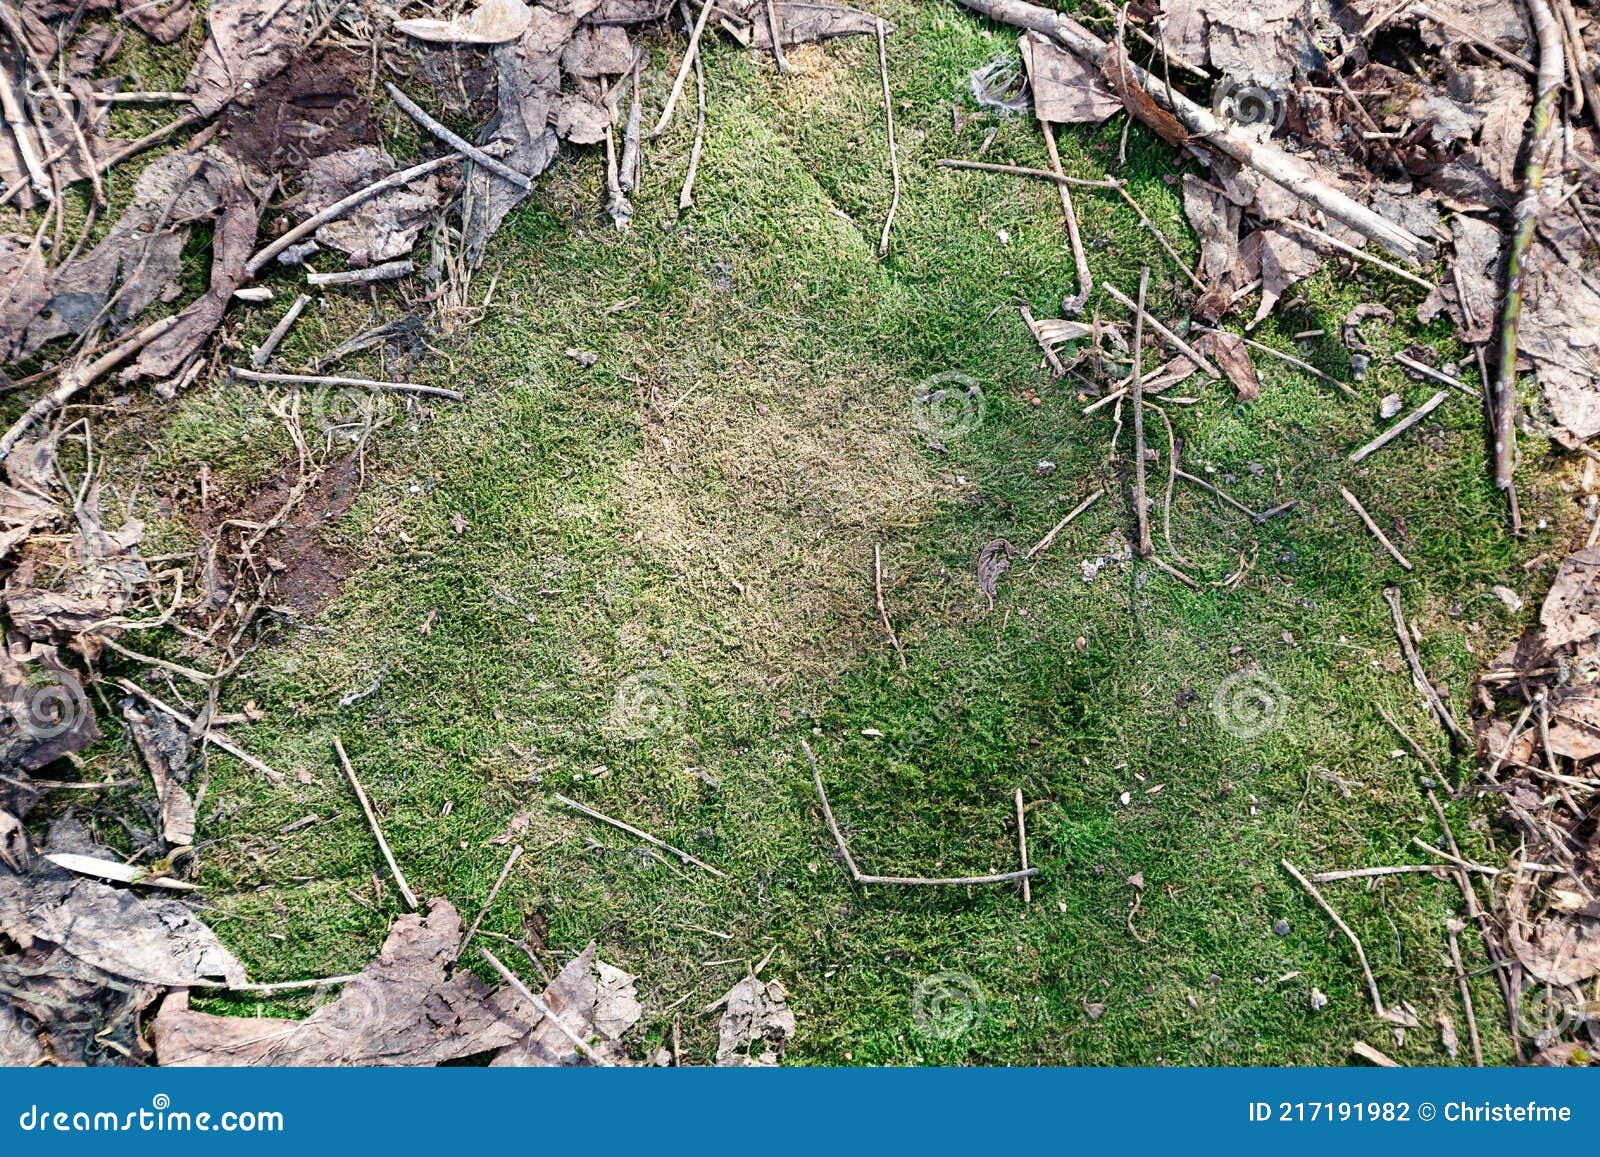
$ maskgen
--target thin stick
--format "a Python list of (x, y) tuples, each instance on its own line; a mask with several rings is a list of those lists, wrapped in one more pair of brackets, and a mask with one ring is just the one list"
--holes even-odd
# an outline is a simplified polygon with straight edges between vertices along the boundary
[[(1063, 311), (1066, 316), (1073, 316), (1082, 311), (1092, 293), (1094, 283), (1084, 247), (1069, 183), (1058, 179), (1055, 183), (1063, 213), (1064, 225), (1072, 252), (1079, 289), (1072, 297), (1063, 299)], [(1058, 177), (1065, 176), (1053, 127), (1051, 122), (1040, 120), (1053, 175)]]
[(1038, 868), (1028, 868), (1021, 871), (979, 876), (947, 878), (891, 877), (869, 875), (862, 873), (852, 857), (832, 811), (824, 789), (814, 754), (806, 741), (802, 738), (800, 745), (809, 762), (826, 821), (835, 840), (846, 867), (854, 882), (865, 885), (974, 885), (1000, 883), (1029, 878), (1038, 874)]
[(522, 855), (524, 850), (522, 844), (517, 844), (513, 848), (481, 908), (462, 940), (457, 953), (458, 958), (470, 943), (504, 884), (513, 866)]
[(1340, 486), (1340, 494), (1357, 514), (1366, 528), (1379, 542), (1400, 566), (1409, 571), (1414, 569), (1413, 565), (1384, 534), (1354, 495), (1346, 488)]
[(1168, 563), (1158, 555), (1151, 553), (1146, 559), (1171, 576), (1177, 579), (1183, 584), (1193, 590), (1200, 590), (1199, 583), (1180, 570)]
[(1161, 418), (1168, 437), (1167, 476), (1162, 503), (1164, 540), (1170, 553), (1181, 565), (1189, 565), (1189, 561), (1181, 553), (1176, 546), (1173, 537), (1171, 524), (1172, 508), (1176, 482), (1178, 447), (1173, 426), (1164, 408), (1157, 406), (1155, 408)]
[(1398, 588), (1388, 587), (1382, 592), (1391, 609), (1394, 628), (1417, 689), (1451, 737), (1453, 744), (1464, 748), (1469, 746), (1469, 740), (1427, 677), (1415, 650), (1401, 605)]
[(1115, 186), (1115, 191), (1128, 207), (1134, 210), (1139, 219), (1141, 225), (1157, 242), (1176, 268), (1201, 292), (1205, 292), (1206, 287), (1202, 281), (1177, 252), (1165, 235), (1148, 216), (1141, 205), (1128, 192), (1123, 182)]
[(558, 793), (552, 793), (554, 798), (564, 805), (582, 814), (610, 825), (644, 840), (651, 845), (676, 855), (681, 861), (701, 868), (720, 878), (728, 878), (724, 872), (667, 843), (633, 826), (605, 815)]
[(1363, 261), (1431, 292), (1437, 288), (1431, 282), (1392, 263), (1384, 260), (1325, 232), (1304, 224), (1290, 217), (1285, 217), (1274, 223), (1286, 224), (1297, 231), (1307, 235), (1347, 255)]
[(193, 981), (190, 986), (205, 989), (212, 989), (236, 993), (262, 995), (296, 991), (311, 990), (350, 983), (359, 979), (359, 974), (346, 974), (316, 979), (234, 985), (202, 981)]
[(251, 354), (250, 361), (253, 369), (260, 370), (265, 366), (311, 300), (310, 295), (300, 294), (285, 313), (266, 338)]
[(172, 329), (178, 322), (181, 315), (175, 314), (152, 323), (113, 347), (96, 361), (87, 364), (77, 363), (62, 370), (55, 388), (35, 401), (0, 437), (0, 462), (4, 460), (33, 425), (46, 416), (60, 409), (78, 393), (131, 355)]
[[(1059, 378), (1065, 376), (1067, 369), (1059, 357), (1046, 341), (1028, 305), (1024, 303), (1019, 305), (1019, 313), (1038, 344), (1054, 375)], [(1068, 303), (1064, 301), (1064, 306)]]
[(48, 64), (40, 59), (19, 19), (8, 4), (0, 4), (0, 13), (27, 61), (39, 76), (48, 98), (54, 101), (59, 111), (68, 124), (90, 180), (95, 204), (103, 206), (106, 202), (106, 193), (94, 155), (72, 108), (68, 107), (61, 91), (51, 78)]
[[(1020, 865), (1025, 872), (1028, 868), (1027, 839), (1025, 821), (1025, 809), (1022, 788), (1017, 787), (1015, 797)], [(1031, 903), (1031, 883), (1025, 876), (1022, 880), (1023, 897), (1025, 904)]]
[(903, 672), (909, 668), (901, 645), (887, 613), (882, 579), (881, 556), (881, 547), (874, 543), (874, 560), (876, 604), (888, 637), (898, 656), (900, 668)]
[(1393, 361), (1416, 373), (1452, 387), (1472, 398), (1481, 401), (1482, 397), (1479, 391), (1472, 388), (1464, 382), (1409, 356), (1402, 351), (1398, 351), (1390, 355)]
[(231, 373), (241, 380), (269, 384), (324, 386), (346, 388), (360, 388), (389, 392), (405, 393), (446, 398), (455, 401), (461, 401), (465, 398), (461, 392), (451, 389), (404, 382), (391, 382), (349, 377), (260, 372), (235, 366), (229, 368)]
[(1527, 0), (1526, 6), (1538, 40), (1539, 56), (1535, 102), (1529, 124), (1522, 194), (1516, 209), (1515, 224), (1506, 264), (1506, 290), (1499, 337), (1499, 360), (1493, 387), (1491, 419), (1494, 481), (1513, 504), (1513, 531), (1520, 531), (1514, 495), (1516, 379), (1519, 328), (1523, 297), (1523, 266), (1537, 226), (1541, 207), (1540, 194), (1545, 168), (1554, 140), (1552, 132), (1556, 99), (1565, 76), (1565, 58), (1557, 22), (1545, 0)]
[(1285, 858), (1279, 862), (1304, 888), (1353, 944), (1367, 983), (1376, 1014), (1381, 1018), (1385, 1011), (1375, 978), (1370, 968), (1361, 942), (1353, 931), (1327, 902), (1315, 885)]
[(575, 1047), (579, 1052), (601, 1067), (613, 1067), (611, 1063), (594, 1052), (589, 1045), (573, 1032), (540, 997), (536, 995), (497, 958), (486, 948), (480, 948), (479, 953), (496, 971), (509, 984), (542, 1016), (552, 1022), (555, 1026)]
[(1146, 502), (1146, 446), (1144, 434), (1142, 356), (1143, 325), (1146, 314), (1144, 306), (1150, 272), (1147, 266), (1141, 269), (1132, 346), (1132, 377), (1129, 390), (1131, 396), (1135, 450), (1134, 500), (1138, 530), (1138, 553), (1147, 559), (1154, 554)]
[[(1359, 399), (1359, 393), (1347, 384), (1299, 358), (1247, 337), (1240, 338), (1249, 347), (1310, 374), (1332, 385), (1352, 399)], [(1202, 332), (1223, 332), (1214, 330), (1202, 330)]]
[(207, 118), (191, 111), (183, 114), (173, 121), (154, 130), (135, 140), (128, 142), (114, 152), (99, 156), (96, 162), (99, 169), (103, 172), (150, 148), (183, 129), (195, 126)]
[[(901, 188), (899, 161), (894, 126), (892, 99), (887, 66), (885, 25), (880, 17), (875, 22), (879, 67), (885, 117), (888, 148), (892, 180), (892, 198), (883, 226), (878, 249), (879, 258), (887, 257), (891, 227), (900, 200)], [(769, 15), (772, 11), (772, 0), (768, 0)]]
[(137, 695), (153, 707), (174, 719), (198, 737), (264, 774), (275, 783), (283, 782), (283, 775), (249, 754), (222, 734), (210, 728), (198, 731), (196, 721), (126, 678), (119, 677), (114, 681), (126, 691)]
[(323, 225), (339, 218), (362, 203), (389, 190), (400, 187), (461, 159), (461, 154), (451, 153), (419, 164), (392, 174), (346, 196), (285, 233), (261, 249), (246, 263), (245, 272), (252, 277), (284, 250), (313, 233)]
[(1404, 1067), (1374, 1047), (1363, 1041), (1358, 1040), (1353, 1043), (1351, 1051), (1355, 1055), (1379, 1067), (1391, 1068)]
[(1031, 559), (1051, 546), (1059, 533), (1076, 518), (1096, 502), (1105, 492), (1103, 488), (1097, 490), (1077, 505), (1065, 516), (1040, 540), (1026, 554), (1024, 559)]
[(1417, 742), (1395, 719), (1391, 717), (1381, 704), (1374, 702), (1374, 706), (1385, 721), (1400, 736), (1420, 762), (1436, 775), (1440, 774), (1439, 768), (1427, 753)]
[(1394, 424), (1376, 438), (1350, 455), (1348, 460), (1353, 463), (1358, 463), (1419, 423), (1447, 400), (1450, 396), (1450, 390), (1440, 390), (1405, 418)]
[(709, 0), (703, 4), (699, 17), (693, 27), (684, 56), (660, 118), (650, 133), (651, 137), (658, 137), (664, 132), (671, 119), (677, 101), (681, 95), (693, 58), (697, 55), (700, 39), (715, 5)]
[[(1175, 476), (1212, 493), (1217, 498), (1257, 523), (1263, 523), (1268, 516), (1260, 514), (1211, 483), (1180, 468), (1174, 470)], [(1275, 513), (1285, 508), (1281, 507), (1270, 513)]]
[(693, 188), (703, 152), (706, 123), (706, 87), (702, 57), (696, 52), (694, 60), (697, 100), (697, 112), (696, 129), (687, 172), (679, 197), (679, 209), (684, 212), (693, 205)]
[[(791, 70), (782, 48), (782, 35), (781, 20), (777, 11), (775, 0), (766, 0), (765, 4), (768, 27), (776, 63), (780, 75), (787, 76)], [(880, 31), (879, 33), (881, 45), (881, 20), (879, 20)]]
[[(1213, 378), (1219, 378), (1223, 376), (1214, 364), (1191, 345), (1147, 312), (1142, 310), (1144, 321), (1176, 351), (1192, 362), (1203, 372)], [(1139, 307), (1110, 282), (1102, 282), (1102, 288), (1116, 301), (1131, 311)]]
[(435, 119), (392, 83), (385, 81), (385, 88), (395, 103), (423, 128), (454, 150), (504, 180), (526, 191), (531, 191), (533, 183), (530, 178), (505, 164), (467, 141)]
[(1483, 1067), (1482, 1049), (1471, 992), (1458, 941), (1458, 932), (1466, 926), (1461, 921), (1451, 918), (1446, 923), (1449, 948), (1464, 1009), (1475, 1066)]
[(1063, 185), (1090, 188), (1119, 188), (1124, 182), (1114, 178), (1096, 179), (1079, 178), (1042, 169), (1002, 163), (984, 162), (952, 158), (945, 158), (937, 161), (935, 166), (941, 168), (992, 172), (1031, 177), (1054, 182)]
[(1379, 877), (1406, 874), (1433, 873), (1447, 872), (1449, 868), (1436, 864), (1378, 866), (1374, 867), (1328, 871), (1311, 874), (1308, 878), (1313, 883), (1327, 883), (1351, 879)]
[(1462, 858), (1458, 855), (1443, 850), (1428, 844), (1419, 837), (1413, 836), (1412, 843), (1429, 854), (1445, 860), (1460, 870), (1474, 872), (1492, 877), (1496, 877), (1501, 874), (1501, 870), (1487, 866), (1473, 863)]
[(413, 272), (416, 267), (410, 259), (399, 259), (364, 268), (329, 272), (312, 272), (307, 274), (307, 283), (314, 287), (351, 284), (366, 284), (378, 281), (397, 279)]
[(29, 137), (30, 127), (18, 101), (8, 72), (0, 65), (0, 107), (5, 121), (12, 131), (18, 153), (22, 160), (28, 176), (28, 180), (36, 195), (48, 202), (54, 200), (53, 185)]
[(333, 738), (333, 745), (357, 799), (373, 833), (381, 853), (388, 866), (408, 909), (414, 911), (419, 907), (417, 898), (410, 888), (388, 845), (376, 816), (357, 778), (340, 738), (336, 734)]

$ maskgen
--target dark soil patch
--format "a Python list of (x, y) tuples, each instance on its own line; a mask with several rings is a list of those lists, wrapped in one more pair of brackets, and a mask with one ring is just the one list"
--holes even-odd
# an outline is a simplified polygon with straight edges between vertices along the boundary
[(361, 145), (379, 143), (369, 98), (357, 88), (365, 69), (364, 57), (337, 48), (321, 47), (305, 53), (282, 72), (260, 86), (247, 100), (235, 102), (222, 116), (227, 148), (242, 160), (270, 171), (284, 170), (290, 183), (301, 178), (308, 160)]

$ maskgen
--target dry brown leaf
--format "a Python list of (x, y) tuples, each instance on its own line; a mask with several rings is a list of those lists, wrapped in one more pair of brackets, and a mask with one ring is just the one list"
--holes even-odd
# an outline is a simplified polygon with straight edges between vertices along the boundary
[(1035, 115), (1042, 121), (1050, 123), (1100, 123), (1123, 109), (1122, 103), (1094, 69), (1077, 56), (1035, 32), (1026, 32), (1018, 42), (1032, 91)]
[(237, 97), (281, 71), (301, 47), (301, 36), (311, 0), (235, 0), (226, 4), (214, 4), (207, 10), (209, 34), (183, 86), (192, 96), (191, 110), (197, 115), (208, 118)]
[[(417, 238), (443, 200), (443, 193), (435, 176), (431, 176), (371, 198), (337, 220), (321, 226), (314, 235), (319, 244), (346, 254), (348, 267), (361, 268), (402, 257), (414, 248)], [(299, 208), (307, 218), (350, 193), (367, 186), (394, 171), (397, 165), (385, 151), (375, 146), (365, 145), (310, 159), (307, 165), (304, 197)]]
[(1199, 351), (1213, 360), (1234, 387), (1237, 401), (1246, 402), (1256, 400), (1260, 393), (1259, 381), (1243, 337), (1222, 331), (1210, 331), (1201, 335), (1196, 344)]
[(1540, 620), (1546, 646), (1555, 648), (1587, 639), (1600, 632), (1600, 546), (1577, 552), (1563, 560), (1540, 612)]
[[(623, 1034), (637, 1022), (643, 1012), (635, 994), (635, 977), (596, 958), (593, 942), (580, 955), (566, 965), (541, 995), (542, 1002), (570, 1033), (584, 1040), (597, 1055), (616, 1064), (625, 1060), (619, 1041)], [(491, 1064), (498, 1067), (535, 1067), (568, 1066), (591, 1063), (579, 1054), (568, 1035), (543, 1015), (532, 1012), (533, 1024), (524, 1037), (497, 1054)]]
[(786, 992), (779, 981), (764, 982), (754, 976), (748, 976), (730, 989), (716, 1004), (724, 1008), (718, 1027), (719, 1038), (715, 1064), (720, 1067), (775, 1067), (784, 1049), (796, 1030), (795, 1017), (787, 1002)]

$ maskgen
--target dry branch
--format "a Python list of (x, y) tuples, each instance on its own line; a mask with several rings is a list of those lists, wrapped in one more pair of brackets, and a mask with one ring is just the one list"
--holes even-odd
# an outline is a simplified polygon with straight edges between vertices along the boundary
[(1383, 595), (1391, 610), (1395, 632), (1418, 691), (1450, 736), (1453, 744), (1465, 749), (1471, 745), (1468, 736), (1461, 728), (1425, 673), (1412, 641), (1409, 627), (1405, 620), (1398, 589), (1390, 586), (1384, 590)]
[(294, 386), (317, 386), (339, 388), (355, 388), (447, 398), (454, 401), (462, 401), (464, 396), (461, 392), (445, 388), (402, 382), (390, 382), (350, 377), (261, 372), (237, 367), (230, 367), (230, 372), (241, 380), (267, 384), (278, 384)]
[(660, 849), (670, 852), (684, 862), (701, 868), (720, 878), (728, 878), (724, 872), (698, 859), (686, 852), (662, 841), (652, 835), (622, 821), (614, 819), (558, 793), (552, 793), (554, 799), (575, 811), (629, 833)]
[(1340, 486), (1340, 494), (1346, 502), (1357, 514), (1367, 530), (1371, 533), (1400, 566), (1409, 571), (1414, 569), (1413, 565), (1386, 536), (1373, 520), (1358, 499), (1346, 488)]
[(1279, 862), (1302, 886), (1351, 942), (1354, 947), (1363, 972), (1376, 1013), (1380, 1017), (1384, 1016), (1385, 1009), (1374, 977), (1361, 942), (1354, 932), (1328, 903), (1314, 884), (1285, 858)]
[(408, 909), (414, 911), (419, 907), (418, 899), (409, 886), (385, 838), (378, 820), (356, 775), (339, 737), (334, 735), (333, 744), (341, 764), (359, 804)]
[(1419, 423), (1447, 400), (1451, 393), (1447, 390), (1440, 390), (1405, 418), (1391, 426), (1376, 438), (1350, 455), (1348, 460), (1353, 463), (1360, 462)]
[[(888, 153), (892, 180), (892, 196), (880, 237), (878, 252), (880, 258), (887, 256), (892, 223), (900, 202), (901, 182), (899, 159), (895, 134), (892, 98), (888, 74), (885, 25), (880, 17), (875, 23), (879, 68), (886, 127)], [(776, 29), (774, 29), (774, 47), (782, 67), (781, 49), (778, 45)], [(769, 15), (773, 12), (769, 0)]]
[(532, 182), (529, 177), (508, 166), (465, 140), (431, 116), (391, 82), (385, 82), (385, 87), (391, 98), (424, 129), (458, 153), (502, 179), (526, 191), (532, 190)]
[(874, 543), (874, 569), (876, 604), (880, 617), (889, 639), (897, 654), (901, 671), (906, 671), (908, 667), (904, 652), (887, 613), (882, 579), (881, 552), (880, 546)]

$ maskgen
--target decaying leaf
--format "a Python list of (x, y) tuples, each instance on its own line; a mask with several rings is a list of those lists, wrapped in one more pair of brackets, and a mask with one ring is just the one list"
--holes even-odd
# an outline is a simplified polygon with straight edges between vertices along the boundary
[(1198, 350), (1212, 359), (1234, 387), (1237, 402), (1253, 401), (1259, 397), (1261, 387), (1243, 337), (1223, 331), (1213, 330), (1201, 335), (1196, 344)]
[(1296, 282), (1315, 273), (1322, 266), (1322, 256), (1302, 235), (1277, 228), (1262, 228), (1246, 237), (1240, 247), (1241, 259), (1249, 279), (1260, 278), (1262, 282), (1261, 299), (1252, 325), (1257, 324), (1267, 316), (1283, 294)]
[(1011, 559), (1016, 555), (1016, 548), (1005, 539), (995, 539), (983, 544), (977, 562), (977, 581), (980, 592), (984, 594), (992, 607), (1000, 577), (1009, 569)]
[(60, 661), (53, 646), (33, 647), (19, 657), (9, 648), (0, 645), (0, 739), (0, 769), (14, 776), (41, 768), (70, 753), (79, 751), (100, 737), (92, 709), (77, 674)]
[[(564, 967), (541, 995), (542, 1002), (570, 1033), (585, 1041), (594, 1053), (614, 1063), (624, 1060), (619, 1038), (642, 1016), (642, 1008), (635, 995), (635, 977), (596, 958), (593, 943)], [(567, 1033), (537, 1012), (531, 1012), (532, 1026), (520, 1040), (500, 1051), (491, 1063), (499, 1067), (538, 1067), (567, 1066), (591, 1063), (579, 1053)]]
[(1443, 311), (1455, 321), (1460, 338), (1467, 343), (1483, 342), (1491, 337), (1498, 318), (1498, 307), (1501, 240), (1499, 230), (1487, 222), (1462, 214), (1456, 216), (1451, 224), (1454, 242), (1453, 276), (1444, 277), (1417, 309), (1419, 321), (1430, 322)]
[(223, 1017), (191, 1011), (184, 992), (167, 996), (152, 1026), (157, 1062), (165, 1066), (433, 1065), (506, 1047), (525, 1034), (531, 1017), (516, 1001), (494, 993), (466, 969), (454, 967), (461, 934), (460, 917), (448, 901), (434, 899), (426, 915), (406, 913), (397, 920), (377, 957), (333, 999), (321, 1005), (305, 1020)]
[(211, 5), (208, 11), (209, 34), (183, 88), (192, 95), (192, 111), (201, 116), (211, 116), (232, 100), (282, 70), (301, 47), (301, 31), (310, 7), (310, 0), (234, 0), (230, 3)]
[(1592, 548), (1575, 553), (1564, 559), (1540, 612), (1540, 621), (1546, 646), (1554, 648), (1588, 639), (1600, 631), (1600, 548)]
[[(346, 215), (319, 228), (314, 235), (319, 244), (346, 254), (350, 268), (363, 268), (410, 254), (420, 233), (444, 198), (436, 176), (430, 176), (371, 198)], [(350, 193), (369, 186), (396, 169), (395, 162), (382, 148), (365, 145), (310, 159), (308, 163), (302, 211), (307, 218)]]
[(1519, 335), (1518, 352), (1532, 361), (1544, 395), (1557, 421), (1575, 439), (1583, 442), (1600, 434), (1600, 393), (1593, 385), (1600, 376), (1600, 292), (1594, 288), (1594, 280), (1561, 258), (1538, 238), (1528, 255), (1524, 307)]
[[(1563, 987), (1579, 984), (1600, 973), (1600, 917), (1537, 910), (1534, 903), (1535, 885), (1524, 872), (1515, 874), (1506, 896), (1507, 940), (1519, 961), (1531, 976), (1542, 983)], [(1582, 887), (1569, 879), (1567, 890), (1580, 892)], [(1559, 881), (1555, 884), (1545, 883), (1545, 888), (1561, 888)]]
[(737, 983), (716, 1003), (724, 1008), (718, 1026), (719, 1038), (715, 1064), (720, 1067), (774, 1067), (796, 1029), (795, 1017), (787, 1002), (786, 992), (779, 981), (764, 982), (752, 975)]
[(1095, 70), (1076, 55), (1034, 32), (1027, 32), (1019, 39), (1019, 46), (1032, 90), (1035, 114), (1042, 121), (1050, 123), (1100, 123), (1123, 109), (1122, 103)]
[(144, 897), (131, 890), (73, 874), (39, 856), (28, 876), (0, 869), (0, 931), (25, 950), (39, 943), (53, 945), (85, 964), (110, 975), (151, 985), (182, 987), (199, 983), (244, 984), (245, 969), (183, 902), (168, 896)]
[(418, 39), (435, 43), (487, 45), (505, 43), (519, 38), (528, 27), (532, 17), (532, 9), (520, 0), (485, 0), (471, 12), (447, 21), (434, 19), (409, 19), (395, 22), (394, 30)]
[(163, 837), (170, 846), (187, 846), (193, 843), (196, 824), (194, 805), (186, 787), (193, 771), (193, 744), (188, 732), (169, 715), (145, 708), (142, 701), (130, 698), (123, 702), (123, 718), (148, 770), (155, 789)]

